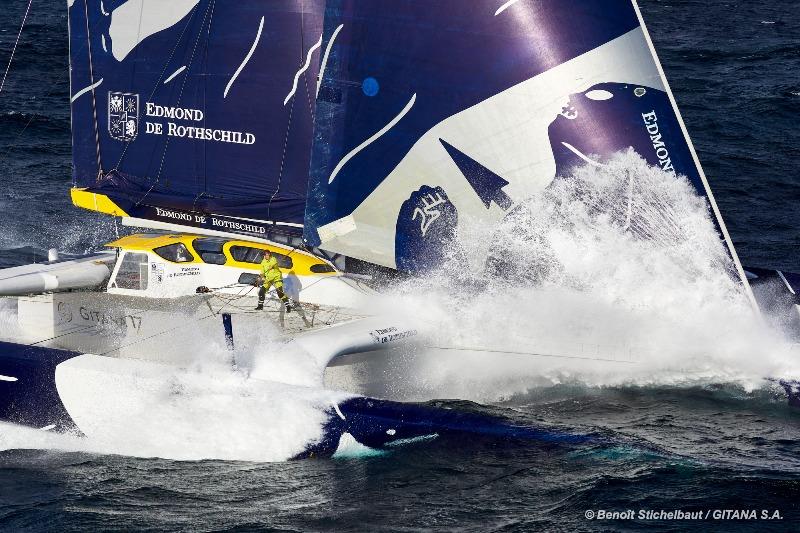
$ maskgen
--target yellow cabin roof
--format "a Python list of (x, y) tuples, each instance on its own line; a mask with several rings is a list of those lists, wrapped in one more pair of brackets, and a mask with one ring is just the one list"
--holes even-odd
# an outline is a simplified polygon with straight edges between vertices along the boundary
[(123, 237), (107, 244), (107, 247), (119, 248), (128, 251), (153, 251), (158, 248), (172, 244), (181, 243), (192, 252), (193, 260), (182, 264), (205, 264), (200, 255), (194, 248), (193, 243), (197, 238), (208, 239), (216, 239), (224, 241), (222, 252), (226, 258), (225, 266), (255, 270), (260, 268), (258, 263), (236, 261), (231, 253), (231, 247), (240, 246), (265, 250), (290, 257), (292, 261), (292, 268), (280, 268), (286, 272), (293, 272), (299, 275), (336, 275), (338, 272), (312, 272), (311, 267), (317, 265), (331, 265), (328, 262), (304, 251), (270, 243), (259, 243), (250, 241), (190, 234), (136, 234)]

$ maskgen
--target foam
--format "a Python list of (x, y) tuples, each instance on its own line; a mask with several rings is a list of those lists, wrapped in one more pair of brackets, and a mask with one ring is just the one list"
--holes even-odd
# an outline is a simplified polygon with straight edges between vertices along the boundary
[(0, 339), (7, 338), (9, 339), (20, 334), (20, 329), (18, 324), (17, 303), (16, 299), (8, 298), (0, 298)]
[[(480, 253), (480, 243), (493, 242), (492, 274), (466, 277), (462, 261), (450, 262), (424, 279), (401, 286), (382, 302), (382, 309), (402, 309), (435, 325), (428, 345), (473, 348), (478, 350), (442, 351), (429, 349), (426, 357), (416, 357), (403, 379), (408, 389), (424, 394), (492, 402), (540, 385), (575, 381), (592, 386), (645, 385), (677, 386), (710, 382), (735, 382), (749, 389), (763, 385), (764, 376), (800, 376), (797, 354), (779, 334), (767, 330), (754, 315), (704, 201), (687, 180), (653, 168), (631, 151), (614, 157), (606, 167), (586, 166), (574, 169), (572, 175), (557, 179), (546, 191), (514, 209), (499, 228), (473, 227), (461, 239), (466, 255)], [(496, 352), (522, 352), (516, 355)]]
[[(703, 200), (697, 197), (689, 182), (648, 166), (633, 153), (616, 155), (604, 169), (589, 165), (555, 181), (545, 192), (514, 208), (500, 228), (473, 226), (460, 234), (467, 254), (479, 254), (480, 243), (493, 242), (492, 274), (464, 274), (465, 265), (456, 259), (423, 279), (403, 284), (373, 302), (375, 312), (404, 313), (432, 326), (427, 345), (476, 349), (440, 352), (428, 347), (426, 358), (409, 351), (412, 362), (393, 385), (433, 396), (493, 402), (541, 385), (575, 382), (591, 386), (652, 385), (678, 386), (714, 382), (733, 382), (749, 389), (760, 385), (764, 376), (790, 377), (800, 375), (798, 358), (785, 341), (755, 320)], [(0, 448), (40, 448), (191, 460), (208, 458), (259, 461), (284, 461), (320, 438), (331, 406), (349, 395), (322, 389), (318, 362), (296, 345), (279, 341), (277, 332), (265, 322), (236, 330), (237, 349), (233, 357), (225, 350), (218, 332), (197, 331), (192, 343), (172, 342), (163, 350), (182, 351), (189, 364), (185, 371), (163, 366), (152, 372), (120, 370), (115, 394), (103, 395), (103, 376), (85, 394), (96, 394), (98, 404), (116, 402), (121, 416), (96, 422), (87, 439), (4, 425), (0, 435)], [(362, 456), (367, 452), (345, 439), (337, 456)]]

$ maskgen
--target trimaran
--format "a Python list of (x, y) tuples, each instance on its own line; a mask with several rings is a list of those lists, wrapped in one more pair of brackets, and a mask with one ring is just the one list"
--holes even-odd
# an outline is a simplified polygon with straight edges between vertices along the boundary
[[(412, 320), (367, 315), (362, 302), (373, 292), (364, 271), (423, 274), (441, 263), (461, 238), (457, 229), (474, 222), (497, 226), (516, 204), (539, 192), (573, 165), (596, 164), (629, 147), (652, 165), (687, 178), (707, 203), (752, 305), (794, 313), (800, 276), (741, 266), (675, 104), (635, 1), (421, 0), (279, 0), (218, 3), (214, 0), (68, 0), (69, 14), (74, 206), (120, 218), (123, 225), (146, 230), (108, 243), (109, 251), (61, 258), (53, 251), (49, 261), (0, 271), (0, 294), (17, 309), (17, 327), (0, 337), (0, 420), (41, 428), (92, 433), (84, 422), (99, 398), (75, 392), (87, 388), (113, 397), (113, 378), (105, 391), (96, 384), (136, 363), (182, 365), (188, 362), (159, 348), (182, 327), (219, 329), (231, 344), (237, 328), (257, 328), (267, 318), (253, 312), (259, 251), (268, 249), (277, 257), (298, 312), (286, 314), (277, 305), (266, 314), (281, 327), (281, 336), (314, 354), (321, 368), (348, 353), (380, 358), (379, 350), (412, 340), (420, 333)], [(329, 408), (325, 436), (297, 454), (332, 453), (345, 433), (374, 448), (435, 432), (452, 423), (417, 407), (356, 399)], [(480, 270), (490, 252), (469, 254), (464, 263)]]

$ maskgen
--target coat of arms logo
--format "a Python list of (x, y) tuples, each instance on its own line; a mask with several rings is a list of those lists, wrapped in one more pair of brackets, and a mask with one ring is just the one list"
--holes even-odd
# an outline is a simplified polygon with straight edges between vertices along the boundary
[(114, 139), (125, 142), (134, 141), (138, 133), (139, 111), (139, 95), (137, 94), (114, 92), (109, 92), (108, 99), (108, 127), (109, 135)]

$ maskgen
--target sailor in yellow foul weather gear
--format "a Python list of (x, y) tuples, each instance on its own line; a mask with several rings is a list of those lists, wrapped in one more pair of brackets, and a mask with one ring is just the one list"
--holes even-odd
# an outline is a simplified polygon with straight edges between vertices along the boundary
[(283, 290), (283, 281), (281, 272), (278, 267), (277, 259), (273, 257), (269, 250), (265, 250), (262, 255), (262, 260), (260, 264), (261, 272), (261, 286), (258, 293), (258, 306), (254, 309), (262, 310), (266, 293), (271, 286), (274, 286), (278, 296), (283, 303), (287, 312), (291, 312), (291, 306), (288, 298)]

